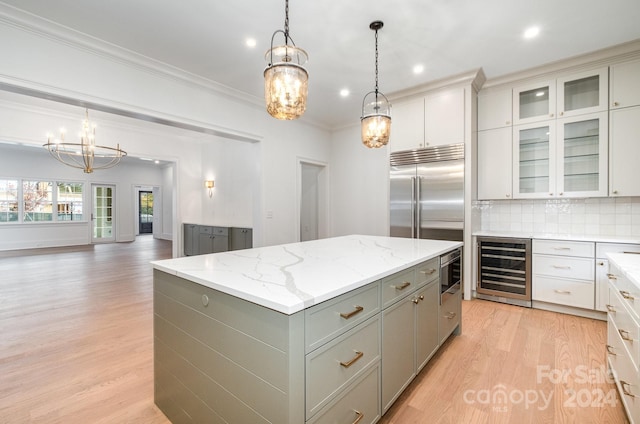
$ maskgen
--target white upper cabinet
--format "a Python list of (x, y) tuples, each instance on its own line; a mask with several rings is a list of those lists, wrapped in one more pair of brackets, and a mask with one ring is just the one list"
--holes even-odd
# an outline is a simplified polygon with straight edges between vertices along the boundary
[(465, 127), (464, 122), (465, 113), (464, 104), (464, 88), (456, 88), (425, 95), (425, 147), (431, 147), (441, 145), (464, 143), (464, 131)]
[(616, 109), (640, 105), (640, 60), (633, 61), (616, 64), (611, 66), (610, 71), (610, 109)]
[(555, 120), (522, 125), (513, 127), (513, 198), (547, 198), (555, 196), (555, 174), (556, 160), (555, 137)]
[(557, 106), (558, 118), (567, 117), (597, 112), (606, 111), (608, 108), (608, 67), (571, 75), (557, 79)]
[(547, 120), (555, 118), (556, 94), (556, 87), (555, 80), (550, 81), (531, 83), (513, 88), (513, 122), (518, 125)]
[(640, 106), (610, 110), (610, 144), (609, 149), (610, 161), (609, 166), (610, 186), (610, 196), (640, 196), (640, 165), (638, 159), (640, 155)]
[(512, 196), (512, 131), (511, 127), (506, 127), (480, 131), (478, 135), (478, 200), (505, 199), (510, 199)]
[(478, 131), (508, 127), (512, 125), (512, 91), (510, 87), (497, 90), (480, 92), (478, 96)]
[(391, 151), (398, 151), (415, 149), (424, 147), (424, 97), (399, 103), (392, 104), (392, 121), (390, 141)]
[(421, 97), (393, 104), (392, 126), (390, 144), (391, 151), (409, 150), (464, 142), (465, 117), (464, 100), (464, 88), (456, 88), (427, 94)]

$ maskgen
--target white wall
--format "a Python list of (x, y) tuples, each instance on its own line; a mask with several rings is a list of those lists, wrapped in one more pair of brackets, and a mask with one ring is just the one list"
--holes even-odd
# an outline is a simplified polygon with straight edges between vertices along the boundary
[[(208, 133), (188, 131), (92, 111), (93, 119), (103, 121), (98, 136), (106, 144), (117, 142), (132, 156), (157, 158), (175, 163), (174, 221), (172, 227), (175, 255), (182, 251), (182, 223), (224, 221), (223, 225), (231, 220), (254, 228), (254, 246), (260, 246), (297, 241), (296, 195), (298, 157), (328, 163), (332, 137), (329, 132), (308, 123), (304, 117), (297, 121), (277, 121), (266, 113), (261, 99), (250, 99), (209, 81), (204, 81), (126, 52), (118, 52), (111, 46), (87, 39), (39, 21), (37, 28), (27, 22), (35, 18), (23, 17), (27, 23), (5, 16), (0, 25), (0, 40), (12, 40), (0, 43), (0, 82), (21, 90), (34, 90), (83, 102), (199, 127)], [(0, 107), (5, 106), (0, 115), (0, 139), (40, 146), (44, 141), (44, 134), (61, 126), (75, 128), (83, 111), (77, 107), (27, 99), (19, 95), (3, 92), (0, 96)], [(209, 199), (203, 184), (210, 174), (217, 181), (213, 199)], [(231, 161), (243, 157), (254, 158), (241, 164), (250, 174), (236, 174)], [(248, 186), (252, 195), (238, 195), (236, 189)], [(123, 234), (131, 232), (123, 228)]]

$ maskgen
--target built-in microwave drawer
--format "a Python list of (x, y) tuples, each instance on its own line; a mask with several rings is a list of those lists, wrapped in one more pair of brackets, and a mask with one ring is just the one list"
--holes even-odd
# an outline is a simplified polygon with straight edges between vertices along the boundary
[(567, 256), (593, 258), (595, 251), (595, 243), (591, 242), (570, 241), (550, 240), (546, 240), (534, 239), (532, 243), (532, 253), (537, 254), (558, 255)]
[(533, 256), (533, 262), (532, 267), (534, 275), (543, 275), (553, 277), (589, 280), (593, 282), (595, 275), (595, 259), (571, 257), (563, 257), (537, 254)]
[(309, 424), (330, 423), (349, 423), (372, 424), (378, 421), (380, 417), (380, 365), (376, 364), (359, 377), (348, 387), (344, 393), (337, 397), (316, 415), (306, 422)]
[(412, 292), (417, 288), (415, 271), (414, 267), (410, 269), (393, 274), (383, 279), (381, 286), (383, 303), (382, 307), (384, 308), (390, 305)]
[(532, 299), (536, 301), (540, 301), (570, 306), (587, 309), (593, 309), (595, 299), (594, 282), (590, 281), (569, 279), (565, 279), (534, 275), (532, 285), (533, 289), (532, 294)]
[(379, 315), (368, 320), (327, 344), (314, 351), (306, 356), (306, 413), (308, 418), (314, 415), (330, 401), (371, 364), (380, 360), (380, 317)]
[(333, 339), (342, 333), (380, 312), (380, 282), (375, 282), (309, 308), (305, 310), (305, 352), (308, 353)]

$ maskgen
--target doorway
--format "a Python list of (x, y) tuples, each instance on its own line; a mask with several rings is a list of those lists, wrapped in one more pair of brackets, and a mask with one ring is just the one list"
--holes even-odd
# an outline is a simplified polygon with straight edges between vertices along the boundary
[(138, 198), (138, 216), (139, 234), (153, 234), (153, 216), (154, 212), (153, 209), (154, 199), (153, 192), (149, 191), (139, 191)]
[(92, 184), (92, 211), (91, 215), (92, 225), (92, 234), (91, 239), (92, 243), (98, 243), (111, 242), (115, 241), (115, 230), (114, 226), (115, 222), (115, 185), (102, 185)]
[(299, 164), (299, 209), (299, 240), (304, 241), (315, 240), (327, 236), (327, 197), (326, 166), (323, 164), (300, 161)]

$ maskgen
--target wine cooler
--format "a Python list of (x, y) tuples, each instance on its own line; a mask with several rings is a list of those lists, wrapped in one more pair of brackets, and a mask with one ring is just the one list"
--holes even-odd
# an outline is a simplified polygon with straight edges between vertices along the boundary
[(478, 298), (523, 306), (531, 307), (531, 239), (486, 237), (478, 237), (478, 278), (476, 296)]

